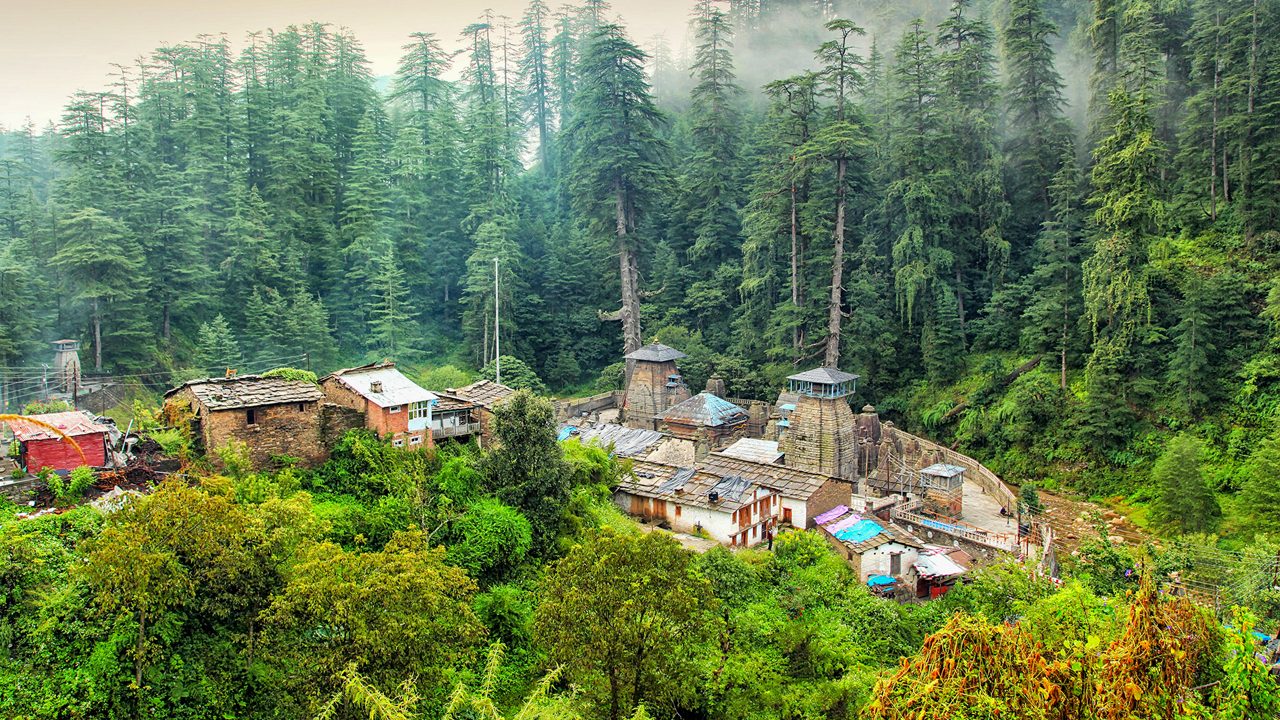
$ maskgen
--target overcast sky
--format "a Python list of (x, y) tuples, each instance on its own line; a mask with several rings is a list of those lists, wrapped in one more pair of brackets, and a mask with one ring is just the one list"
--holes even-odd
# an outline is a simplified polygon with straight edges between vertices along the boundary
[[(196, 35), (226, 33), (238, 47), (246, 32), (318, 20), (350, 28), (366, 49), (375, 75), (390, 75), (409, 32), (432, 32), (455, 45), (460, 31), (489, 8), (516, 19), (522, 14), (525, 0), (203, 0), (38, 0), (8, 3), (0, 29), (0, 126), (17, 129), (29, 115), (39, 128), (49, 121), (56, 121), (68, 96), (77, 90), (104, 90), (111, 63), (128, 64), (159, 46), (193, 39)], [(656, 35), (664, 34), (673, 48), (681, 47), (692, 0), (613, 0), (613, 10), (621, 15), (634, 40), (648, 46)], [(553, 10), (560, 4), (549, 0)]]

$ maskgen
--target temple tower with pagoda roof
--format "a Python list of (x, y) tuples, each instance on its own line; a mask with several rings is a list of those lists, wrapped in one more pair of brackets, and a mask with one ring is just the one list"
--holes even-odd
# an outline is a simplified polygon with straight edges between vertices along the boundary
[(662, 422), (662, 416), (675, 405), (691, 397), (689, 389), (676, 365), (677, 360), (687, 357), (684, 353), (660, 343), (652, 343), (625, 355), (629, 368), (629, 374), (623, 402), (623, 423), (630, 427), (656, 430)]
[(788, 466), (841, 478), (853, 482), (857, 480), (858, 449), (855, 417), (849, 405), (849, 398), (856, 390), (857, 375), (832, 368), (820, 367), (788, 377), (788, 392), (795, 397), (795, 408), (788, 413), (786, 430), (779, 436), (779, 450), (784, 453), (784, 463)]

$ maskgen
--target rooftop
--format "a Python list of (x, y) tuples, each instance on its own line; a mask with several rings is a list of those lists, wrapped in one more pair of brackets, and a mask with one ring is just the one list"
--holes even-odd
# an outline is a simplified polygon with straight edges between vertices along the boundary
[(741, 438), (719, 452), (725, 457), (765, 464), (775, 464), (781, 459), (783, 454), (778, 449), (779, 443), (775, 441), (753, 438)]
[(212, 378), (189, 381), (166, 392), (166, 398), (184, 388), (190, 388), (198, 401), (210, 410), (225, 410), (299, 402), (314, 402), (323, 398), (323, 393), (318, 385), (305, 381), (263, 377), (256, 374), (226, 378)]
[(937, 477), (950, 478), (967, 472), (965, 468), (958, 466), (941, 463), (937, 463), (921, 470), (919, 473)]
[[(56, 427), (66, 434), (73, 437), (108, 432), (109, 428), (97, 422), (89, 413), (82, 411), (68, 411), (27, 416), (28, 419), (35, 420)], [(23, 442), (48, 439), (56, 439), (61, 437), (50, 429), (20, 418), (6, 421), (18, 441)]]
[[(587, 427), (565, 426), (561, 431), (567, 438), (576, 437), (584, 444), (597, 443), (600, 447), (611, 448), (615, 455), (622, 457), (634, 457), (646, 454), (664, 438), (663, 434), (657, 431), (640, 428), (632, 428), (614, 424), (599, 424)], [(569, 431), (566, 435), (565, 430)]]
[(786, 379), (796, 381), (823, 384), (837, 384), (859, 379), (858, 375), (845, 372), (835, 368), (820, 367), (790, 376)]
[(489, 408), (514, 394), (516, 390), (505, 385), (486, 379), (482, 379), (464, 387), (455, 389), (449, 389), (447, 393), (474, 402), (484, 407)]
[[(624, 475), (618, 487), (621, 491), (645, 497), (672, 501), (687, 506), (695, 506), (730, 513), (753, 501), (753, 492), (759, 485), (741, 476), (721, 474), (703, 467), (684, 467), (637, 459), (632, 462), (631, 472)], [(710, 496), (713, 491), (717, 494), (717, 502), (711, 502)]]
[(822, 474), (774, 464), (757, 462), (728, 456), (721, 452), (711, 452), (702, 465), (708, 471), (724, 475), (733, 474), (742, 476), (762, 486), (775, 490), (784, 497), (805, 500), (809, 498), (829, 481), (838, 479)]
[(652, 343), (625, 355), (625, 359), (650, 362), (667, 362), (685, 358), (687, 355), (675, 349), (660, 343)]
[(670, 408), (663, 416), (664, 421), (712, 427), (738, 424), (748, 419), (748, 414), (742, 408), (715, 395), (704, 391)]
[(390, 363), (378, 363), (374, 364), (336, 371), (324, 379), (334, 378), (343, 385), (380, 407), (400, 406), (418, 402), (428, 402), (437, 398), (435, 394), (420, 387), (397, 369)]

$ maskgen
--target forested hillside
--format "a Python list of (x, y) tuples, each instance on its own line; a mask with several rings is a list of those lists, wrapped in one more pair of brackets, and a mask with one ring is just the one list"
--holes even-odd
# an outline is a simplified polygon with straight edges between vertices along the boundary
[[(465, 28), (409, 28), (400, 69), (387, 85), (371, 75), (358, 38), (323, 24), (271, 29), (242, 38), (201, 36), (114, 70), (108, 86), (73, 94), (57, 127), (8, 130), (0, 141), (0, 366), (43, 359), (47, 341), (66, 335), (86, 341), (86, 366), (109, 373), (166, 373), (305, 352), (316, 369), (387, 355), (415, 365), (479, 367), (494, 355), (493, 260), (498, 260), (501, 351), (527, 361), (553, 389), (583, 390), (624, 351), (656, 337), (685, 351), (691, 385), (719, 373), (734, 396), (769, 397), (793, 369), (825, 363), (863, 375), (858, 401), (965, 448), (1013, 480), (1062, 481), (1094, 493), (1133, 494), (1170, 437), (1187, 432), (1212, 489), (1232, 493), (1249, 484), (1253, 450), (1273, 430), (1280, 396), (1280, 8), (1274, 0), (1085, 0), (701, 2), (691, 8), (691, 48), (676, 60), (669, 42), (647, 56), (603, 1), (555, 9), (534, 0), (521, 18), (482, 16)], [(1227, 512), (1231, 530), (1251, 513)]]

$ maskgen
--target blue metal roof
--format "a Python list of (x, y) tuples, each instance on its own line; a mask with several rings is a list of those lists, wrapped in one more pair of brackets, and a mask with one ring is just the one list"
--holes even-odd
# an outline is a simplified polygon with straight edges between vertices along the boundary
[(711, 393), (702, 392), (672, 407), (663, 416), (664, 420), (682, 422), (713, 427), (744, 422), (748, 416), (744, 409)]

